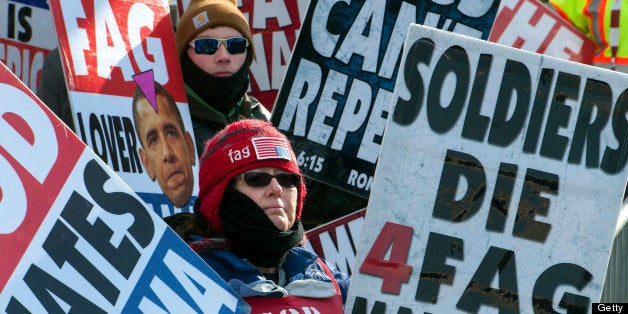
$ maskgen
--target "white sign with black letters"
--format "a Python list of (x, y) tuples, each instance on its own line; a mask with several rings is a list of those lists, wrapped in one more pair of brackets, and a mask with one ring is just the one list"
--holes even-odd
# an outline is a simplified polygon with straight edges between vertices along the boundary
[(487, 312), (532, 313), (536, 311), (587, 312), (599, 299), (627, 176), (628, 120), (628, 75), (540, 55), (418, 25), (412, 25), (409, 30), (374, 181), (346, 307), (347, 313), (423, 313)]

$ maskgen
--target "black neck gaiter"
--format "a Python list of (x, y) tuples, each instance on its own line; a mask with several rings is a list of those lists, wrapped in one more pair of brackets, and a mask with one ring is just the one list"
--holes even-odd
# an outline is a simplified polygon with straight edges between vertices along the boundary
[(184, 82), (208, 104), (217, 110), (225, 114), (229, 113), (246, 93), (249, 83), (249, 64), (248, 59), (238, 71), (229, 77), (216, 77), (206, 72), (195, 64), (185, 52), (184, 52), (181, 65)]
[(277, 267), (283, 262), (289, 250), (300, 242), (303, 236), (303, 227), (301, 221), (296, 221), (290, 230), (284, 232), (279, 230), (257, 204), (248, 197), (230, 185), (226, 190), (220, 207), (219, 214), (226, 236), (231, 242), (231, 251), (238, 256), (247, 260), (255, 266), (268, 267)]

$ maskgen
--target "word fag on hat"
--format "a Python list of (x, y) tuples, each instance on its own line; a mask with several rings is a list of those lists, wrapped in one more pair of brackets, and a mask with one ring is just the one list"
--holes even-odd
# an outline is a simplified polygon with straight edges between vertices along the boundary
[[(267, 167), (275, 167), (289, 172), (296, 173), (302, 176), (295, 154), (287, 137), (268, 122), (256, 119), (248, 119), (235, 122), (228, 125), (211, 139), (205, 143), (205, 149), (200, 159), (199, 180), (199, 191), (198, 198), (200, 202), (200, 212), (206, 218), (210, 231), (223, 232), (222, 225), (218, 214), (224, 193), (229, 183), (238, 175), (256, 168)], [(296, 213), (296, 220), (300, 219), (304, 200), (306, 193), (304, 180), (300, 182), (298, 188), (298, 195)]]

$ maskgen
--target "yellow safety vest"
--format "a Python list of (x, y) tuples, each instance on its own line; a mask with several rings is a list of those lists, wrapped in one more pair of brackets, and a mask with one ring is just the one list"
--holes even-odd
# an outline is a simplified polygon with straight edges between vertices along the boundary
[(550, 0), (550, 2), (558, 12), (561, 15), (581, 30), (597, 44), (597, 49), (593, 61), (595, 65), (614, 68), (617, 65), (623, 68), (628, 67), (628, 0)]

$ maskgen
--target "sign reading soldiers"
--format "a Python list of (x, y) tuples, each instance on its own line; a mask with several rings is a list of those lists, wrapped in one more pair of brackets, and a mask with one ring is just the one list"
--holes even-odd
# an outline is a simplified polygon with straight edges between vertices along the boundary
[(351, 313), (410, 313), (505, 312), (512, 313), (559, 312), (588, 313), (592, 303), (599, 301), (616, 224), (628, 175), (626, 164), (628, 157), (628, 75), (537, 54), (418, 25), (412, 25), (408, 32), (398, 80), (392, 97), (391, 114), (384, 139), (358, 251), (346, 308)]

